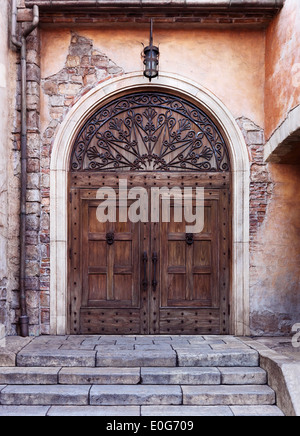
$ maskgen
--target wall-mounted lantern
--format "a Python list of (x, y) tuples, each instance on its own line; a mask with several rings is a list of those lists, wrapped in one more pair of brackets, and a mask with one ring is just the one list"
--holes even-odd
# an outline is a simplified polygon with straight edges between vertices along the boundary
[(153, 45), (153, 21), (151, 18), (150, 33), (150, 44), (144, 50), (144, 66), (145, 64), (144, 76), (150, 80), (150, 83), (153, 78), (158, 77), (159, 73), (159, 48)]

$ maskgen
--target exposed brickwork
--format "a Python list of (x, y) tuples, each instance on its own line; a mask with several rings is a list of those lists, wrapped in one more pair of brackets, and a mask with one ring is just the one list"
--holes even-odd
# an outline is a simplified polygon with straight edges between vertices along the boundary
[(41, 214), (39, 239), (41, 260), (40, 267), (40, 297), (41, 319), (41, 334), (48, 334), (50, 327), (50, 235), (50, 163), (51, 149), (57, 128), (63, 120), (70, 108), (74, 104), (87, 92), (100, 82), (107, 79), (118, 75), (123, 74), (123, 70), (104, 54), (93, 45), (93, 41), (83, 37), (76, 33), (72, 33), (70, 41), (69, 51), (66, 59), (64, 68), (56, 74), (41, 81), (43, 91), (48, 97), (48, 108), (51, 121), (42, 136), (41, 159)]
[[(27, 279), (26, 283), (28, 310), (30, 318), (30, 334), (48, 334), (50, 330), (50, 167), (51, 149), (57, 129), (71, 107), (88, 91), (99, 83), (111, 77), (123, 74), (123, 70), (103, 53), (95, 47), (92, 41), (75, 33), (71, 34), (69, 50), (63, 69), (56, 74), (41, 81), (40, 76), (40, 59), (39, 34), (37, 30), (28, 39), (28, 84), (27, 88), (28, 106), (28, 169), (27, 222), (26, 226), (27, 246)], [(251, 256), (255, 255), (258, 231), (264, 223), (272, 194), (273, 184), (263, 157), (264, 133), (262, 129), (246, 118), (237, 119), (247, 143), (251, 165), (250, 196), (250, 222)], [(19, 178), (20, 130), (20, 114), (17, 114), (14, 126), (14, 143), (15, 177)], [(44, 132), (40, 133), (40, 84), (43, 92), (47, 97), (50, 122)], [(15, 291), (10, 303), (10, 315), (13, 325), (11, 333), (17, 332), (16, 321), (19, 315), (18, 302), (18, 291)], [(195, 14), (178, 17), (160, 17), (159, 20), (188, 22), (195, 21)], [(198, 21), (205, 20), (216, 23), (223, 19), (225, 23), (228, 18), (226, 14), (214, 16), (209, 14), (205, 17), (197, 17)], [(86, 23), (86, 19), (99, 22), (99, 17), (77, 13), (75, 24)], [(149, 21), (149, 16), (127, 16), (125, 20), (139, 22)], [(54, 14), (49, 19), (54, 23), (58, 20), (75, 19), (62, 14)], [(110, 17), (103, 14), (102, 20), (114, 22), (124, 20), (124, 15)], [(21, 21), (31, 20), (30, 12), (22, 10)], [(231, 16), (230, 20), (245, 20), (246, 16), (237, 13), (235, 19)], [(17, 90), (17, 100), (20, 105), (20, 81)], [(246, 18), (257, 22), (258, 17)], [(17, 265), (18, 247), (15, 247)], [(46, 15), (41, 19), (46, 21)]]
[(242, 131), (247, 145), (251, 167), (250, 184), (250, 234), (251, 252), (255, 245), (257, 231), (263, 223), (266, 216), (268, 205), (272, 196), (273, 184), (268, 170), (268, 166), (264, 160), (264, 130), (255, 125), (252, 121), (245, 118), (239, 118), (237, 121)]

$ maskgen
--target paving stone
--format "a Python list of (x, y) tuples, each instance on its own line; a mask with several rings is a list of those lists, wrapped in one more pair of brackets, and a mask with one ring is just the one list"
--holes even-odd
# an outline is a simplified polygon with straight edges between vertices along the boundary
[(137, 337), (134, 344), (137, 345), (154, 345), (154, 342), (152, 338), (142, 337)]
[(183, 394), (183, 404), (188, 405), (275, 405), (275, 394), (273, 390), (267, 386), (254, 386), (212, 386), (208, 389), (204, 386), (182, 386)]
[(114, 384), (118, 385), (125, 384), (129, 385), (132, 384), (134, 385), (140, 383), (140, 368), (63, 368), (59, 374), (59, 383), (67, 385), (77, 384), (88, 385), (86, 384), (105, 385)]
[(207, 344), (200, 343), (196, 345), (197, 344), (192, 344), (188, 345), (178, 344), (178, 346), (175, 342), (174, 346), (172, 343), (172, 348), (176, 351), (181, 351), (190, 353), (194, 353), (196, 354), (200, 352), (202, 353), (208, 351), (212, 351), (212, 348)]
[(178, 417), (189, 416), (233, 416), (233, 412), (231, 411), (230, 407), (226, 406), (141, 406), (141, 416), (174, 416)]
[(214, 368), (185, 368), (141, 368), (141, 374), (142, 384), (173, 385), (215, 385), (220, 384), (221, 380), (221, 376), (219, 371)]
[(190, 342), (186, 339), (182, 338), (173, 338), (171, 342), (170, 342), (172, 346), (175, 345), (190, 346)]
[(95, 351), (95, 349), (96, 345), (80, 345), (71, 343), (69, 344), (63, 345), (59, 347), (59, 350), (78, 350), (91, 351)]
[(238, 367), (242, 366), (257, 367), (259, 364), (259, 357), (258, 353), (254, 350), (239, 350), (225, 351), (219, 352), (214, 350), (202, 352), (200, 351), (198, 352), (186, 350), (177, 350), (178, 360), (179, 366), (187, 366), (191, 367), (195, 366), (210, 367), (210, 366), (217, 367)]
[(96, 352), (92, 351), (78, 350), (51, 350), (45, 351), (41, 350), (43, 351), (33, 353), (29, 351), (23, 351), (17, 355), (17, 365), (27, 367), (91, 367), (95, 367), (95, 358)]
[(107, 345), (112, 346), (116, 345), (116, 340), (102, 340), (102, 339), (95, 345)]
[(75, 407), (77, 406), (63, 407), (55, 406), (51, 407), (47, 415), (48, 416), (110, 416), (140, 416), (140, 406), (87, 406)]
[(90, 404), (93, 405), (168, 405), (177, 405), (182, 403), (182, 393), (179, 386), (168, 386), (146, 385), (128, 386), (118, 385), (120, 386), (112, 385), (105, 386), (92, 386), (90, 393)]
[(8, 386), (1, 391), (0, 398), (1, 405), (88, 405), (88, 398), (90, 386), (67, 386), (57, 385), (39, 386), (33, 385), (27, 386), (21, 385), (23, 386)]
[(264, 406), (260, 405), (262, 406), (231, 406), (231, 409), (235, 417), (236, 416), (244, 417), (249, 416), (259, 416), (257, 417), (265, 416), (263, 417), (270, 416), (284, 416), (283, 412), (276, 406)]
[(172, 351), (173, 350), (171, 346), (172, 345), (170, 345), (166, 343), (162, 343), (153, 345), (149, 344), (145, 344), (141, 345), (139, 344), (134, 346), (135, 350), (145, 350), (152, 351), (150, 350), (157, 351), (164, 350), (168, 350)]
[(235, 343), (222, 343), (224, 344), (215, 343), (211, 342), (210, 345), (211, 349), (219, 351), (228, 350), (246, 350), (250, 348), (242, 344), (234, 342)]
[(219, 370), (221, 373), (221, 384), (230, 385), (252, 385), (250, 384), (259, 385), (263, 385), (267, 383), (267, 372), (260, 368), (249, 367), (227, 368), (221, 368), (220, 366)]
[(116, 351), (111, 353), (105, 352), (97, 352), (97, 362), (96, 366), (101, 367), (150, 367), (172, 367), (176, 366), (176, 353), (172, 350), (161, 350), (157, 351), (151, 350), (136, 350), (132, 351), (120, 350), (116, 349)]
[(46, 416), (50, 406), (0, 406), (0, 416), (7, 417), (18, 416), (22, 417), (35, 416)]
[(0, 383), (10, 385), (8, 384), (19, 385), (35, 385), (33, 384), (44, 385), (57, 384), (58, 380), (58, 373), (61, 368), (33, 368), (11, 367), (7, 367), (5, 368), (0, 368)]
[(97, 351), (108, 354), (117, 352), (121, 350), (128, 351), (128, 352), (133, 351), (135, 346), (133, 345), (106, 345), (102, 344), (100, 345), (96, 345), (95, 347), (95, 351)]
[(134, 345), (136, 341), (135, 337), (132, 337), (128, 338), (121, 338), (116, 341), (116, 346), (123, 345)]
[(156, 345), (157, 342), (158, 343), (170, 343), (172, 342), (172, 338), (169, 336), (156, 336), (152, 337), (152, 339)]

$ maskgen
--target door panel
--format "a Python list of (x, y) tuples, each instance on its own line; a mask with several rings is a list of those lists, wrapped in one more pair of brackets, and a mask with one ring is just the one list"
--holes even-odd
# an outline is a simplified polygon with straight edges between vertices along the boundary
[[(229, 315), (228, 309), (229, 285), (229, 244), (230, 238), (228, 185), (220, 180), (210, 189), (205, 189), (204, 216), (203, 232), (187, 237), (185, 219), (180, 223), (174, 222), (174, 205), (171, 200), (170, 223), (162, 222), (162, 214), (158, 223), (120, 223), (100, 223), (97, 218), (97, 211), (100, 201), (96, 199), (97, 189), (72, 188), (70, 200), (70, 278), (69, 283), (70, 333), (79, 334), (227, 334)], [(155, 176), (151, 174), (147, 177), (127, 175), (128, 189), (135, 186), (141, 186), (141, 180), (148, 191), (149, 205), (151, 211), (151, 186), (179, 186), (179, 176), (171, 179), (166, 175)], [(107, 175), (111, 186), (115, 186), (117, 194), (117, 211), (119, 206), (118, 199), (118, 178)], [(198, 185), (187, 175), (188, 182), (184, 185), (194, 188)], [(128, 200), (128, 208), (134, 202)]]

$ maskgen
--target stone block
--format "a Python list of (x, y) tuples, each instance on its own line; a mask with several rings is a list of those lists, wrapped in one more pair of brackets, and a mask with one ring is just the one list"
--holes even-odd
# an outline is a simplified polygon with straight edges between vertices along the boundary
[(267, 372), (260, 368), (247, 367), (233, 368), (221, 368), (220, 366), (219, 370), (221, 374), (221, 384), (230, 385), (244, 385), (242, 384), (251, 385), (251, 384), (258, 385), (263, 385), (267, 383)]
[(24, 350), (18, 354), (17, 358), (17, 362), (18, 366), (31, 367), (95, 367), (95, 352), (91, 351), (77, 350), (54, 350), (28, 351)]
[[(140, 368), (63, 368), (59, 374), (59, 383), (65, 385), (80, 384), (85, 385), (89, 384), (98, 385), (111, 385), (109, 384), (122, 385), (124, 384), (129, 385), (137, 385), (140, 381)], [(1, 377), (0, 380), (1, 383)]]
[(1, 391), (0, 400), (2, 405), (88, 405), (88, 399), (90, 386), (65, 386), (59, 385), (51, 386), (39, 386), (33, 385), (27, 386), (21, 385), (23, 386), (8, 386)]
[(56, 368), (31, 368), (9, 367), (4, 367), (0, 369), (0, 384), (13, 385), (44, 385), (57, 384), (58, 380), (58, 373), (60, 369)]
[(182, 386), (183, 394), (183, 404), (188, 405), (202, 405), (200, 406), (208, 405), (275, 405), (275, 394), (273, 390), (267, 386), (222, 386), (210, 386), (208, 390), (205, 386)]
[(115, 367), (176, 367), (176, 353), (172, 350), (162, 349), (158, 351), (150, 350), (136, 350), (132, 351), (122, 350), (118, 350), (116, 347), (116, 351), (108, 353), (102, 352), (97, 352), (97, 361), (96, 366), (101, 367), (106, 367), (110, 366)]
[(182, 394), (179, 386), (159, 386), (147, 385), (127, 386), (105, 385), (103, 386), (92, 386), (90, 393), (90, 404), (93, 405), (150, 405), (179, 405), (182, 401)]
[(279, 416), (284, 416), (283, 412), (276, 406), (265, 406), (259, 405), (261, 406), (232, 406), (231, 409), (234, 415), (234, 416), (247, 417), (254, 417)]
[(62, 416), (60, 417), (69, 416), (75, 416), (73, 417), (82, 416), (136, 416), (140, 416), (140, 406), (78, 406), (53, 406), (48, 412), (47, 416)]
[(141, 368), (141, 376), (142, 384), (173, 385), (217, 385), (221, 383), (221, 379), (220, 372), (215, 368)]
[(192, 366), (207, 367), (239, 367), (243, 366), (256, 367), (259, 365), (259, 356), (257, 352), (249, 349), (250, 350), (232, 350), (219, 352), (214, 350), (202, 352), (198, 352), (186, 350), (179, 350), (177, 351), (179, 366), (187, 366), (194, 367)]
[(11, 417), (16, 416), (20, 417), (41, 416), (46, 416), (49, 409), (49, 406), (0, 406), (0, 416), (7, 417)]
[(142, 406), (141, 411), (141, 416), (173, 416), (177, 417), (188, 416), (234, 416), (229, 406)]

